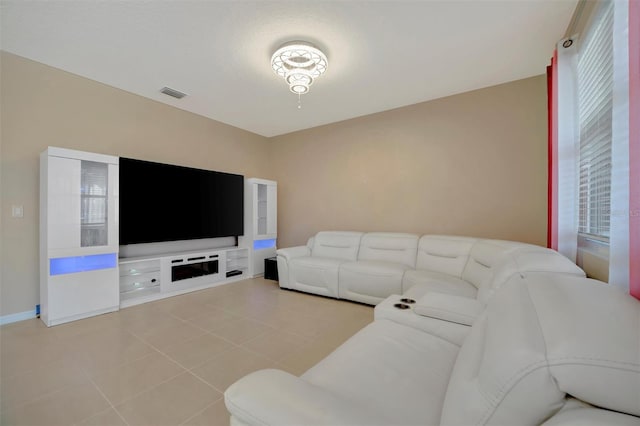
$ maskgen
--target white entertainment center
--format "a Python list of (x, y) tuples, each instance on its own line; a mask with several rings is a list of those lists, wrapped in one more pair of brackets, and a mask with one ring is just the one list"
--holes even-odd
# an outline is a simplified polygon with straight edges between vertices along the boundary
[(218, 249), (168, 253), (161, 255), (154, 255), (120, 258), (119, 263), (120, 287), (120, 304), (121, 308), (232, 282), (248, 278), (248, 248), (230, 247), (223, 247)]
[[(246, 178), (244, 188), (252, 200), (259, 195), (251, 191), (257, 183), (269, 186), (269, 233), (263, 232), (258, 235), (254, 230), (265, 220), (267, 203), (244, 203), (244, 224), (251, 224), (245, 231), (245, 236), (195, 239), (190, 241), (171, 241), (119, 246), (119, 157), (109, 156), (53, 147), (49, 147), (41, 156), (40, 234), (41, 316), (47, 327), (185, 293), (231, 283), (256, 275), (254, 261), (275, 251), (276, 191), (275, 182)], [(254, 250), (253, 240), (273, 238), (273, 248)]]

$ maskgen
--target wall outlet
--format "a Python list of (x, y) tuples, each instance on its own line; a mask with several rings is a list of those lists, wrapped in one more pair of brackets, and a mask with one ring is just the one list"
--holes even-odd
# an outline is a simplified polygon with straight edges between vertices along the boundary
[(24, 214), (23, 207), (22, 205), (12, 205), (12, 217), (17, 218), (23, 218)]

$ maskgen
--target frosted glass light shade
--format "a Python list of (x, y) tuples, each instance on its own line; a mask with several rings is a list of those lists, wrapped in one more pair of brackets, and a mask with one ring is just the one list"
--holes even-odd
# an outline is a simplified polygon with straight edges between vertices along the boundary
[(327, 70), (328, 62), (324, 53), (314, 46), (308, 43), (299, 41), (286, 43), (282, 46), (272, 55), (271, 62), (272, 67), (275, 73), (284, 78), (292, 92), (298, 94), (303, 94), (308, 92), (310, 86), (316, 78), (323, 74)]

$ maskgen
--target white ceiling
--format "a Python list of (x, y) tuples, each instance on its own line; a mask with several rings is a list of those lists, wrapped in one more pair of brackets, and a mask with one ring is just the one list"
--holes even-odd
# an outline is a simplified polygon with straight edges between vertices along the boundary
[[(545, 73), (554, 45), (563, 36), (578, 0), (314, 1), (256, 1), (154, 0), (97, 1), (49, 0), (43, 1), (1, 0), (1, 49), (15, 54), (265, 136), (273, 136)], [(325, 51), (329, 61), (328, 71), (314, 83), (309, 94), (302, 96), (302, 109), (297, 109), (297, 96), (291, 93), (284, 81), (272, 72), (269, 62), (272, 52), (283, 42), (300, 39), (310, 41)], [(186, 93), (187, 97), (177, 100), (159, 92), (164, 85)]]

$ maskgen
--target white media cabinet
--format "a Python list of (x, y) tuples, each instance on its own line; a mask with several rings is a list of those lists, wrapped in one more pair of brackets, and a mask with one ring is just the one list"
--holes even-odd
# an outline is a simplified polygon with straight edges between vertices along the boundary
[(249, 262), (249, 256), (248, 249), (236, 246), (206, 250), (180, 252), (125, 258), (120, 258), (119, 262), (120, 280), (120, 307), (122, 308), (194, 291), (217, 286), (248, 278)]
[(40, 156), (40, 296), (41, 318), (47, 327), (113, 311), (126, 307), (247, 279), (258, 273), (265, 256), (275, 253), (276, 223), (276, 182), (257, 179), (247, 179), (245, 190), (250, 201), (245, 205), (246, 236), (123, 246), (119, 245), (119, 157), (54, 147), (48, 147)]

